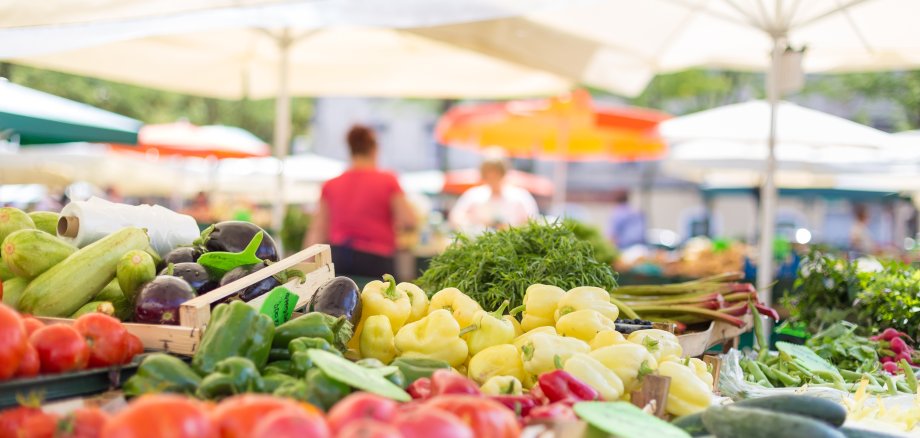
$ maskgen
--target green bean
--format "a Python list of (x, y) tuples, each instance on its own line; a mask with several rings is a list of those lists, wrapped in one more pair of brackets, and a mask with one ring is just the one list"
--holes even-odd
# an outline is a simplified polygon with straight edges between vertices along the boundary
[(901, 368), (905, 375), (906, 384), (909, 388), (909, 392), (916, 394), (918, 387), (917, 379), (911, 366), (905, 359), (902, 359), (898, 362)]
[(888, 390), (889, 395), (896, 395), (897, 393), (897, 388), (894, 380), (891, 375), (886, 375), (885, 378)]
[(882, 386), (880, 382), (878, 381), (874, 375), (869, 373), (865, 373), (864, 375), (869, 381), (871, 385)]
[(840, 374), (845, 380), (850, 381), (854, 381), (858, 382), (863, 378), (863, 374), (858, 373), (853, 371), (843, 369), (839, 369)]
[(764, 321), (752, 300), (749, 300), (749, 308), (752, 314), (753, 318), (754, 333), (758, 344), (758, 355), (757, 360), (761, 362), (765, 360), (769, 352), (769, 347), (768, 342), (769, 342), (764, 333)]
[(909, 383), (907, 383), (903, 381), (900, 380), (896, 381), (896, 386), (899, 392), (910, 394), (912, 393), (908, 384)]
[[(742, 366), (746, 368), (749, 373), (753, 375), (755, 380), (759, 383), (762, 380), (769, 382), (767, 378), (760, 369), (755, 363), (755, 362), (749, 359), (744, 359), (746, 360), (742, 362)], [(772, 384), (768, 387), (773, 387)]]
[(802, 382), (800, 378), (792, 376), (786, 373), (776, 369), (772, 369), (773, 373), (782, 384), (787, 387), (796, 387), (801, 386)]
[(781, 383), (776, 375), (770, 367), (763, 363), (759, 362), (754, 362), (755, 366), (757, 366), (760, 370), (774, 386), (778, 385)]
[(774, 388), (774, 387), (767, 379), (763, 379), (756, 382), (756, 383), (760, 386), (768, 388)]

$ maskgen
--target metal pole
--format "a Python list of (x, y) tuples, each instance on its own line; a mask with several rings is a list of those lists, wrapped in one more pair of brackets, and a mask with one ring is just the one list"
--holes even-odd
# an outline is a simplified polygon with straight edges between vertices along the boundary
[[(289, 51), (292, 41), (289, 30), (285, 29), (277, 39), (279, 53), (278, 76), (278, 86), (275, 109), (274, 140), (274, 154), (279, 161), (278, 166), (275, 197), (272, 214), (272, 228), (276, 235), (280, 235), (284, 214), (285, 203), (284, 188), (284, 158), (286, 157), (291, 135), (291, 113), (290, 109), (291, 103), (289, 85)], [(275, 240), (280, 243), (280, 239)]]
[(764, 176), (761, 192), (761, 203), (760, 207), (761, 221), (760, 243), (757, 276), (757, 287), (761, 300), (768, 305), (772, 305), (773, 259), (773, 243), (775, 232), (775, 219), (777, 199), (777, 189), (775, 185), (775, 173), (776, 167), (775, 150), (777, 123), (777, 114), (779, 99), (779, 84), (780, 64), (785, 39), (775, 35), (769, 75), (767, 77), (767, 95), (770, 107), (770, 128), (768, 140), (768, 153), (765, 165)]

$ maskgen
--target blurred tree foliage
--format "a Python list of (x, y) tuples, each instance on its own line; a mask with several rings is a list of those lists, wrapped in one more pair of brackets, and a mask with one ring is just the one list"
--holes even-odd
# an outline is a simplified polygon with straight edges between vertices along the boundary
[[(274, 99), (250, 100), (226, 100), (187, 95), (98, 79), (56, 72), (6, 63), (0, 63), (0, 77), (6, 77), (12, 82), (60, 96), (150, 123), (170, 123), (184, 118), (197, 125), (222, 124), (242, 127), (268, 142), (272, 141), (274, 113)], [(312, 99), (307, 98), (297, 98), (292, 101), (293, 135), (302, 135), (306, 130), (313, 111)]]

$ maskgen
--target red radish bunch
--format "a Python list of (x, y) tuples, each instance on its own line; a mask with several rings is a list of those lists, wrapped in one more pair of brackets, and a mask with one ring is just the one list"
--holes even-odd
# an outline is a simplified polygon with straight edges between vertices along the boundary
[(914, 350), (904, 339), (910, 340), (909, 336), (904, 333), (891, 328), (887, 328), (881, 333), (869, 339), (879, 342), (882, 366), (885, 371), (891, 374), (897, 374), (900, 370), (898, 364), (902, 359), (907, 361), (907, 363), (913, 366), (914, 362), (913, 358)]

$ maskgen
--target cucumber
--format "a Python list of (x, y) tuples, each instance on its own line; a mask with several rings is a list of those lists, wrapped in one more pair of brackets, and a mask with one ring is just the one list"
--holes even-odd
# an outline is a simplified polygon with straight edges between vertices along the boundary
[(141, 285), (155, 278), (157, 274), (155, 261), (151, 255), (147, 252), (142, 250), (133, 250), (125, 253), (118, 262), (116, 268), (116, 277), (121, 290), (129, 303), (134, 303), (136, 295), (139, 290)]
[(20, 277), (14, 277), (3, 282), (2, 297), (2, 303), (15, 309), (18, 309), (18, 304), (20, 300), (22, 293), (28, 284), (28, 280)]
[(873, 431), (864, 429), (860, 429), (848, 427), (842, 427), (838, 430), (847, 438), (897, 438), (900, 436), (881, 432)]
[(36, 229), (40, 230), (55, 236), (57, 235), (58, 223), (61, 217), (59, 213), (44, 211), (36, 211), (28, 213), (29, 217), (32, 219)]
[(71, 315), (70, 318), (75, 319), (86, 314), (97, 312), (112, 316), (114, 315), (115, 310), (111, 302), (105, 301), (93, 301), (84, 305)]
[(112, 280), (109, 284), (104, 287), (100, 292), (93, 297), (92, 301), (106, 301), (111, 303), (114, 308), (114, 316), (123, 321), (128, 321), (132, 319), (134, 312), (133, 306), (127, 299), (120, 288), (117, 280)]
[(35, 229), (26, 229), (16, 231), (8, 235), (0, 247), (3, 260), (11, 272), (18, 276), (30, 279), (34, 278), (76, 252), (77, 248), (48, 233)]
[(775, 437), (792, 438), (845, 438), (843, 434), (825, 423), (820, 421), (797, 415), (792, 415), (761, 409), (730, 406), (712, 407), (703, 412), (702, 420), (708, 431), (719, 438), (771, 438)]
[(672, 421), (671, 424), (681, 429), (682, 429), (693, 437), (699, 437), (708, 435), (709, 433), (702, 421), (702, 413), (696, 413), (679, 417)]
[(40, 316), (68, 317), (89, 301), (115, 277), (116, 265), (123, 254), (132, 250), (145, 248), (149, 243), (149, 238), (143, 229), (135, 227), (126, 227), (99, 240), (79, 250), (34, 279), (24, 291), (19, 303), (20, 311)]
[(36, 229), (35, 225), (32, 219), (24, 211), (11, 207), (0, 207), (0, 243), (11, 233), (22, 229)]
[(764, 409), (776, 412), (799, 415), (822, 421), (834, 427), (841, 427), (846, 420), (847, 412), (843, 406), (835, 402), (817, 397), (802, 395), (777, 395), (766, 397), (749, 399), (740, 401), (734, 404), (739, 407)]

